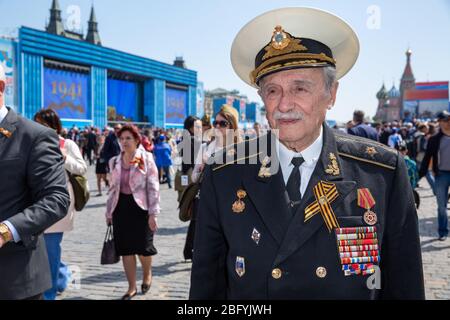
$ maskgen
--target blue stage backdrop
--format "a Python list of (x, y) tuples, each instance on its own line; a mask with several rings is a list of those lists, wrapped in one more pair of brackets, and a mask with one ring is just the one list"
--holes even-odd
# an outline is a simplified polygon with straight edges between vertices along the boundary
[(187, 91), (170, 88), (166, 88), (166, 125), (174, 125), (176, 126), (183, 125), (184, 121), (187, 116)]
[(89, 74), (84, 74), (48, 68), (44, 68), (44, 104), (45, 108), (51, 108), (55, 110), (61, 119), (78, 119), (87, 120), (91, 119), (91, 114), (89, 106)]
[(108, 119), (110, 121), (127, 121), (134, 122), (139, 121), (138, 109), (138, 101), (139, 83), (113, 79), (108, 79), (107, 89)]

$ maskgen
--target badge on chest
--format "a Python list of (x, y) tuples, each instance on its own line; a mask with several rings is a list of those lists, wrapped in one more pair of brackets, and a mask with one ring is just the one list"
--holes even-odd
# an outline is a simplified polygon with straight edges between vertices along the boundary
[(335, 231), (340, 262), (345, 276), (356, 275), (366, 275), (375, 273), (375, 265), (380, 263), (380, 252), (378, 236), (376, 224), (378, 219), (376, 213), (371, 210), (375, 206), (375, 201), (368, 188), (357, 189), (357, 205), (367, 210), (363, 215), (363, 219), (367, 226), (360, 226), (341, 228), (335, 228)]

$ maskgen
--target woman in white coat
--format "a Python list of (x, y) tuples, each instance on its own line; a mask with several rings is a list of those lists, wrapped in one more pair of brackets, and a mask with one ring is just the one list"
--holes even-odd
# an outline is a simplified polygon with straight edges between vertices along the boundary
[[(65, 266), (61, 261), (61, 244), (64, 232), (73, 230), (74, 223), (75, 207), (74, 192), (71, 184), (69, 180), (68, 172), (77, 175), (85, 175), (87, 171), (87, 166), (76, 143), (69, 139), (65, 139), (60, 136), (60, 145), (61, 151), (64, 158), (64, 166), (66, 173), (67, 186), (70, 196), (70, 206), (67, 215), (62, 219), (46, 230), (44, 235), (47, 249), (52, 279), (52, 288), (48, 290), (44, 293), (45, 300), (54, 300), (58, 291), (58, 277), (61, 267), (63, 270)], [(51, 109), (41, 109), (34, 117), (35, 121), (43, 125), (53, 129), (60, 135), (62, 130), (61, 122), (56, 112)]]

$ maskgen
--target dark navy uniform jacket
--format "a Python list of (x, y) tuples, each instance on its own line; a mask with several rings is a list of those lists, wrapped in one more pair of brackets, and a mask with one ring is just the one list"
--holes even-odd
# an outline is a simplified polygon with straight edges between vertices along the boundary
[[(259, 174), (265, 154), (264, 148), (255, 149), (247, 142), (233, 146), (237, 150), (244, 147), (247, 155), (242, 160), (237, 152), (232, 163), (207, 165), (200, 193), (200, 200), (194, 247), (190, 295), (192, 299), (424, 299), (424, 288), (417, 214), (404, 160), (396, 151), (373, 141), (333, 131), (324, 125), (324, 141), (320, 158), (296, 213), (292, 215), (285, 196), (285, 186), (280, 168), (265, 178)], [(327, 229), (321, 214), (317, 214), (305, 222), (305, 208), (316, 200), (312, 189), (321, 181), (330, 182), (337, 187), (338, 197), (330, 204), (341, 228), (368, 226), (363, 217), (366, 209), (357, 205), (357, 189), (368, 188), (376, 203), (371, 210), (377, 214), (377, 236), (380, 252), (379, 272), (375, 275), (344, 275), (335, 232)], [(238, 199), (237, 190), (244, 190), (246, 194), (243, 200), (245, 207), (241, 213), (236, 213), (232, 206)], [(252, 235), (255, 228), (259, 237), (258, 243)], [(234, 154), (227, 149), (222, 156)], [(370, 276), (372, 287), (366, 284)], [(259, 137), (259, 147), (264, 144)], [(333, 166), (333, 155), (336, 159)]]

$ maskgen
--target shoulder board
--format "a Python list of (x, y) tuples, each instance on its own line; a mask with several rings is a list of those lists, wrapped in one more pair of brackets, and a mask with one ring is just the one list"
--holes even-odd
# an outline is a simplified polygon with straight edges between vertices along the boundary
[(349, 158), (355, 160), (371, 164), (391, 170), (395, 170), (397, 165), (398, 151), (385, 145), (372, 140), (334, 131), (338, 152), (341, 157)]

